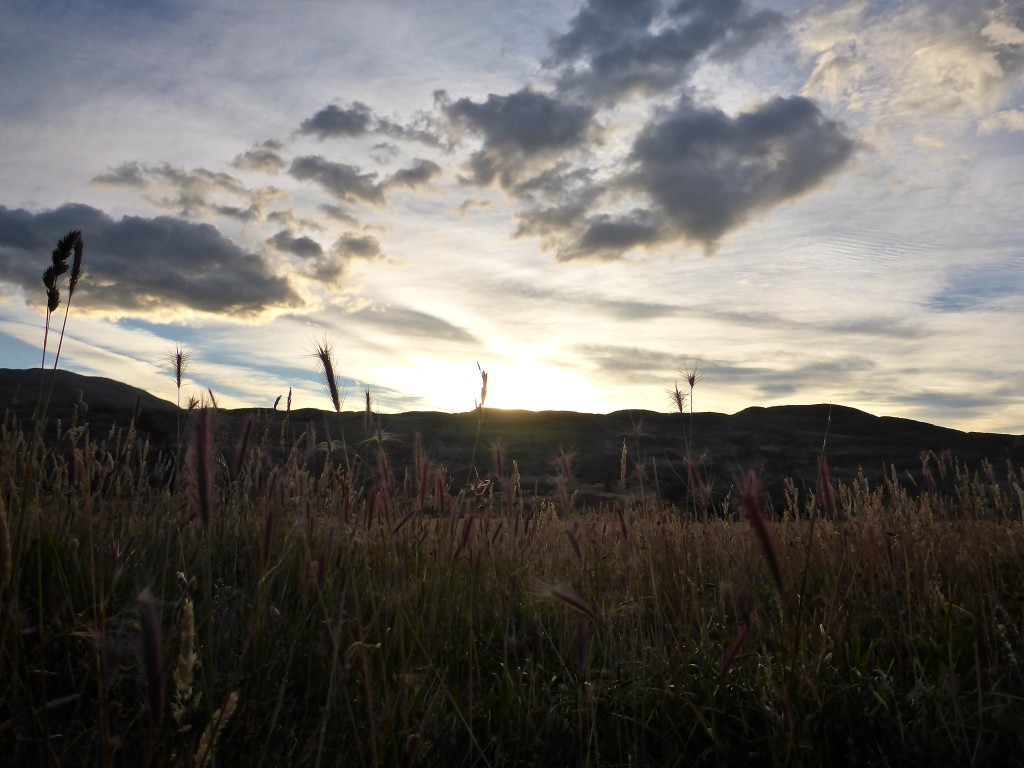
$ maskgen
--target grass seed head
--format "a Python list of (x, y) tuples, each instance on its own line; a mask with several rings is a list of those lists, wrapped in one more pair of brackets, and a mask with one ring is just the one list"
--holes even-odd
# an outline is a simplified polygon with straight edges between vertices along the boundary
[(679, 388), (677, 383), (675, 383), (673, 389), (667, 390), (670, 400), (680, 414), (684, 414), (687, 397)]
[(326, 338), (315, 344), (314, 355), (319, 362), (325, 385), (336, 413), (341, 412), (341, 399), (335, 369), (334, 353), (330, 341)]
[(168, 359), (177, 388), (180, 390), (182, 385), (184, 376), (190, 368), (192, 359), (192, 352), (180, 345), (176, 345), (174, 351), (168, 355)]

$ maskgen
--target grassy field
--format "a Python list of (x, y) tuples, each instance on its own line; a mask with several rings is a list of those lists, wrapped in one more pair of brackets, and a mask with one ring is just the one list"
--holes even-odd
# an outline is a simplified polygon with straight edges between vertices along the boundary
[(767, 510), (753, 475), (733, 495), (679, 508), (639, 503), (628, 482), (616, 503), (584, 509), (573, 498), (570, 456), (555, 468), (566, 492), (525, 500), (511, 459), (480, 456), (494, 481), (484, 488), (448, 478), (442, 462), (416, 449), (412, 466), (397, 474), (389, 465), (385, 438), (347, 445), (341, 435), (321, 441), (293, 426), (285, 436), (256, 422), (231, 445), (212, 445), (216, 410), (209, 408), (184, 413), (185, 456), (151, 456), (130, 425), (99, 437), (73, 422), (47, 444), (8, 417), (0, 437), (0, 616), (0, 749), (18, 765), (486, 765), (885, 764), (984, 764), (1024, 753), (1022, 473), (1019, 467), (967, 469), (948, 457), (930, 466), (944, 492), (902, 488), (896, 476), (880, 487), (833, 485), (824, 472), (816, 497), (793, 493), (785, 509)]
[[(369, 406), (360, 435), (344, 434), (330, 347), (317, 349), (332, 405), (319, 424), (253, 418), (233, 436), (216, 431), (216, 407), (180, 410), (181, 443), (170, 452), (151, 451), (132, 421), (93, 435), (81, 396), (69, 422), (49, 421), (42, 375), (37, 414), (24, 422), (7, 410), (0, 433), (0, 754), (5, 765), (120, 766), (400, 766), (977, 765), (1019, 763), (1024, 752), (1024, 586), (1024, 467), (964, 466), (948, 454), (930, 455), (914, 488), (904, 487), (896, 470), (882, 483), (833, 483), (825, 460), (813, 494), (790, 485), (784, 504), (771, 506), (752, 472), (726, 494), (710, 491), (696, 463), (675, 468), (688, 483), (685, 504), (661, 502), (657, 482), (624, 448), (618, 487), (597, 505), (579, 495), (570, 452), (552, 457), (553, 492), (542, 497), (524, 492), (515, 459), (474, 443), (469, 473), (451, 478), (441, 456), (429, 456), (418, 435), (387, 435)], [(80, 269), (81, 236), (70, 232), (46, 272), (48, 336), (61, 273)], [(412, 444), (409, 466), (393, 467), (388, 449), (395, 438)], [(687, 447), (701, 443), (676, 391)], [(177, 348), (171, 362), (179, 392), (187, 357)], [(477, 417), (486, 419), (484, 374)]]

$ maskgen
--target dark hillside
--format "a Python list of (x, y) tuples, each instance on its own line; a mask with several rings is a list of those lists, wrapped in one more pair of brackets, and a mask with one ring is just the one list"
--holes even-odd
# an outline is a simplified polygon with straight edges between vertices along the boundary
[[(1024, 465), (1024, 439), (1020, 436), (964, 432), (900, 418), (878, 417), (852, 408), (820, 404), (747, 408), (735, 414), (698, 413), (693, 416), (692, 451), (720, 495), (747, 469), (756, 469), (767, 489), (778, 499), (787, 476), (800, 487), (814, 488), (818, 459), (827, 428), (827, 451), (835, 479), (849, 482), (861, 468), (872, 484), (882, 481), (892, 466), (908, 485), (920, 478), (922, 455), (948, 453), (973, 470), (986, 458), (996, 466), (999, 476), (1007, 459)], [(526, 491), (548, 492), (554, 471), (550, 463), (561, 450), (574, 451), (575, 489), (594, 501), (620, 493), (620, 457), (625, 441), (630, 476), (639, 457), (646, 465), (645, 492), (654, 490), (654, 461), (661, 497), (669, 501), (682, 499), (686, 489), (682, 477), (689, 417), (646, 411), (623, 411), (602, 415), (558, 411), (540, 412), (487, 410), (481, 427), (475, 465), (483, 476), (493, 471), (492, 447), (502, 445), (507, 471), (517, 461)], [(56, 419), (71, 419), (73, 390), (81, 389), (90, 409), (85, 416), (93, 435), (105, 434), (112, 425), (126, 426), (139, 402), (138, 430), (157, 449), (172, 450), (176, 432), (175, 405), (118, 381), (58, 371), (49, 413), (48, 435), (54, 434)], [(418, 431), (433, 461), (446, 466), (456, 485), (466, 481), (479, 419), (476, 413), (414, 412), (379, 416), (382, 429), (390, 436), (384, 442), (399, 482), (411, 462), (413, 438)], [(368, 456), (372, 445), (363, 431), (363, 413), (336, 414), (307, 408), (289, 415), (288, 432), (293, 438), (310, 428), (319, 442), (344, 436), (352, 456)], [(0, 369), (0, 408), (8, 408), (25, 424), (32, 414), (39, 385), (39, 370)], [(222, 410), (217, 417), (217, 434), (222, 450), (232, 451), (247, 417), (255, 416), (259, 430), (268, 430), (275, 445), (284, 421), (284, 412), (267, 409)], [(641, 481), (633, 476), (627, 489), (638, 495)], [(188, 434), (186, 414), (182, 434)]]

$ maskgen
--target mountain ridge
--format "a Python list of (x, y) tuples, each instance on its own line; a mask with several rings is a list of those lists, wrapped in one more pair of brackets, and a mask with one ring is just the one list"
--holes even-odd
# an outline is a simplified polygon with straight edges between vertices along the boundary
[[(809, 405), (751, 406), (732, 414), (694, 412), (690, 437), (690, 416), (635, 409), (596, 415), (569, 411), (484, 410), (482, 423), (475, 411), (454, 414), (426, 411), (374, 415), (379, 428), (393, 439), (384, 443), (397, 478), (412, 464), (413, 436), (418, 432), (433, 461), (446, 465), (454, 485), (494, 472), (494, 450), (499, 444), (506, 458), (505, 473), (516, 459), (525, 487), (542, 494), (552, 485), (552, 460), (563, 450), (574, 454), (575, 489), (591, 500), (610, 499), (622, 492), (620, 473), (624, 445), (631, 477), (626, 493), (638, 492), (642, 484), (635, 468), (643, 462), (648, 490), (657, 476), (657, 492), (670, 501), (685, 496), (687, 444), (716, 495), (725, 494), (749, 468), (756, 471), (773, 498), (780, 498), (787, 477), (798, 487), (814, 489), (823, 442), (835, 479), (848, 483), (862, 473), (872, 484), (891, 480), (892, 470), (911, 486), (922, 480), (922, 461), (937, 465), (942, 456), (957, 458), (965, 469), (976, 470), (983, 462), (1024, 464), (1024, 436), (964, 431), (899, 417), (878, 416), (847, 406), (820, 403)], [(80, 417), (97, 436), (136, 417), (136, 427), (157, 451), (174, 449), (179, 418), (175, 404), (120, 381), (57, 370), (48, 422), (71, 419), (73, 391), (80, 388), (90, 409)], [(352, 454), (366, 457), (374, 437), (363, 433), (364, 414), (305, 408), (288, 414), (289, 440), (309, 432), (314, 445), (329, 432), (334, 439), (344, 435)], [(32, 417), (39, 386), (39, 369), (0, 369), (0, 404), (24, 424)], [(285, 412), (268, 408), (240, 408), (217, 412), (217, 439), (223, 451), (233, 450), (245, 420), (256, 417), (258, 425), (276, 438), (285, 425)], [(189, 413), (182, 412), (182, 435), (188, 436)], [(44, 390), (48, 390), (51, 371), (47, 371)]]

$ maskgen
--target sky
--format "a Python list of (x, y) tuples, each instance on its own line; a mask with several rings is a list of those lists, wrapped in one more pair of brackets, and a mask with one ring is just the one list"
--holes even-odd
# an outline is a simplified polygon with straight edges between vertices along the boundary
[(73, 228), (83, 231), (85, 275), (73, 296), (60, 368), (127, 381), (173, 402), (177, 393), (168, 358), (179, 345), (193, 353), (183, 394), (213, 391), (223, 407), (268, 406), (293, 388), (293, 407), (330, 408), (312, 352), (325, 341), (335, 352), (347, 409), (361, 409), (366, 388), (381, 412), (472, 410), (480, 396), (480, 368), (488, 373), (487, 407), (606, 412), (623, 409), (672, 410), (668, 391), (697, 368), (694, 410), (733, 413), (749, 406), (830, 403), (972, 431), (1024, 433), (1024, 0), (801, 1), (797, 0), (295, 0), (81, 0), (1, 0), (0, 54), (0, 367), (29, 368), (40, 364), (47, 293), (40, 279), (58, 239)]

